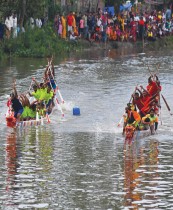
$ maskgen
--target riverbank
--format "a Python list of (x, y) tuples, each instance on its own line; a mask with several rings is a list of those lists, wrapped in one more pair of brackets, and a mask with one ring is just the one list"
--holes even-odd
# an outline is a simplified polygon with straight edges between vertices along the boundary
[(11, 39), (4, 38), (0, 43), (0, 60), (1, 60), (7, 57), (20, 57), (27, 58), (25, 57), (39, 58), (43, 58), (52, 55), (66, 54), (71, 51), (76, 49), (80, 49), (81, 47), (73, 42), (71, 42), (66, 39), (61, 39), (57, 34), (53, 28), (51, 24), (50, 25), (46, 25), (46, 27), (40, 28), (28, 28), (27, 27), (26, 32), (21, 33), (15, 38), (9, 38)]
[(101, 50), (112, 49), (137, 49), (143, 51), (158, 51), (163, 50), (163, 48), (167, 49), (171, 49), (173, 46), (173, 36), (166, 36), (162, 38), (159, 38), (155, 41), (146, 41), (128, 42), (108, 41), (106, 45), (102, 42), (91, 42), (87, 40), (83, 39), (79, 39), (75, 42), (68, 39), (64, 40), (57, 36), (54, 30), (53, 30), (51, 26), (41, 29), (27, 30), (27, 32), (19, 34), (18, 38), (12, 39), (7, 40), (7, 39), (0, 43), (0, 60), (10, 57), (20, 57), (24, 58), (28, 57), (35, 58), (44, 58), (48, 56), (53, 55), (57, 56), (61, 54), (61, 56), (64, 55), (64, 56), (71, 52), (77, 51), (92, 50), (98, 50), (103, 49)]
[(109, 40), (105, 47), (105, 45), (104, 43), (92, 42), (92, 43), (86, 40), (79, 40), (79, 43), (82, 47), (82, 49), (113, 49), (130, 48), (137, 48), (142, 50), (151, 51), (155, 50), (158, 51), (163, 50), (163, 48), (171, 49), (173, 46), (173, 36), (164, 36), (166, 37), (159, 38), (155, 41), (151, 41), (145, 40), (144, 42), (140, 41), (134, 42), (126, 42), (110, 41)]

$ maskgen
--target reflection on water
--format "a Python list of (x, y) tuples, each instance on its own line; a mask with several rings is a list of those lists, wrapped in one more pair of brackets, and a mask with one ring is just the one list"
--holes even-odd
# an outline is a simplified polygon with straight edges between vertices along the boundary
[[(70, 56), (69, 60), (55, 66), (59, 87), (69, 109), (65, 111), (65, 120), (60, 119), (61, 115), (57, 110), (51, 118), (51, 124), (34, 128), (29, 127), (15, 131), (6, 128), (4, 118), (6, 111), (5, 107), (7, 96), (11, 90), (10, 83), (13, 77), (17, 77), (17, 87), (20, 92), (26, 91), (31, 81), (31, 77), (41, 78), (46, 61), (40, 60), (28, 60), (16, 62), (12, 61), (11, 66), (7, 65), (2, 67), (2, 74), (0, 78), (0, 85), (1, 89), (0, 98), (1, 137), (0, 146), (0, 208), (5, 210), (18, 209), (97, 209), (101, 210), (106, 209), (133, 209), (137, 210), (150, 209), (173, 209), (173, 159), (172, 128), (173, 120), (162, 100), (162, 125), (159, 125), (159, 130), (157, 135), (139, 140), (130, 147), (125, 148), (123, 138), (121, 134), (121, 129), (116, 126), (121, 118), (124, 111), (124, 107), (137, 84), (146, 85), (149, 74), (148, 69), (144, 67), (143, 62), (149, 64), (153, 73), (155, 64), (160, 62), (159, 75), (163, 88), (163, 92), (172, 110), (173, 92), (169, 90), (173, 87), (172, 64), (172, 56), (167, 52), (163, 54), (150, 52), (146, 54), (140, 54), (134, 51), (130, 57), (127, 50), (121, 51), (108, 50), (106, 51), (94, 51)], [(81, 116), (73, 116), (71, 111), (73, 103), (81, 108)]]
[(172, 159), (172, 141), (160, 142), (155, 138), (147, 138), (134, 143), (131, 147), (125, 149), (122, 139), (116, 139), (114, 134), (86, 133), (68, 133), (54, 134), (49, 130), (44, 127), (33, 129), (27, 129), (19, 133), (8, 133), (5, 146), (6, 156), (4, 161), (5, 167), (1, 169), (0, 181), (2, 179), (0, 193), (0, 202), (3, 209), (73, 209), (77, 208), (82, 209), (118, 209), (163, 208), (168, 209), (173, 206), (172, 198), (173, 180), (171, 175), (173, 170)]
[(53, 153), (52, 136), (51, 132), (43, 128), (35, 128), (37, 129), (25, 130), (17, 134), (14, 132), (7, 134), (6, 147), (5, 171), (1, 176), (6, 180), (4, 184), (4, 188), (1, 188), (0, 192), (1, 196), (0, 201), (4, 209), (8, 209), (8, 206), (13, 207), (25, 208), (25, 207), (29, 208), (38, 206), (47, 207), (49, 204), (37, 201), (42, 200), (46, 200), (50, 197), (48, 193), (47, 184), (50, 180), (50, 172), (52, 168), (52, 157)]
[[(152, 139), (147, 147), (142, 146), (138, 149), (135, 147), (138, 145), (132, 145), (134, 146), (125, 150), (124, 159), (124, 170), (125, 180), (124, 178), (125, 183), (124, 185), (126, 193), (125, 196), (125, 206), (126, 206), (130, 208), (137, 209), (141, 206), (141, 202), (143, 207), (147, 205), (147, 200), (152, 200), (152, 205), (155, 201), (155, 192), (153, 191), (150, 196), (146, 196), (149, 192), (149, 190), (142, 190), (141, 187), (144, 183), (144, 187), (146, 187), (145, 183), (146, 181), (146, 177), (147, 175), (147, 179), (152, 180), (157, 179), (159, 175), (155, 170), (157, 170), (158, 166), (158, 141)], [(157, 187), (157, 183), (151, 186), (156, 187)], [(144, 202), (144, 198), (145, 196), (145, 200)], [(138, 150), (140, 151), (135, 151)]]
[(5, 183), (6, 197), (6, 205), (10, 205), (9, 206), (13, 205), (11, 199), (13, 196), (12, 188), (13, 189), (15, 185), (15, 178), (17, 167), (17, 154), (16, 137), (16, 133), (10, 133), (12, 134), (8, 134), (7, 138), (6, 147), (6, 157), (5, 161), (6, 171), (6, 179)]

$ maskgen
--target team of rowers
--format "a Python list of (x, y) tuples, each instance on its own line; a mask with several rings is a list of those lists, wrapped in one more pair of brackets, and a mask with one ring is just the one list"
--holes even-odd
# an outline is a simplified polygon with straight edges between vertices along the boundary
[(130, 127), (134, 130), (147, 130), (150, 128), (152, 135), (157, 130), (158, 124), (158, 120), (160, 104), (160, 95), (161, 87), (160, 82), (157, 76), (158, 75), (151, 75), (148, 79), (148, 84), (146, 88), (146, 90), (143, 86), (137, 87), (139, 86), (136, 87), (134, 92), (131, 97), (130, 101), (125, 109), (123, 132), (124, 135), (126, 133), (126, 129)]
[[(23, 121), (36, 119), (36, 114), (38, 113), (39, 118), (44, 117), (50, 114), (54, 105), (54, 99), (53, 101), (55, 94), (56, 86), (54, 78), (54, 67), (52, 63), (52, 60), (48, 60), (48, 65), (44, 73), (43, 81), (44, 82), (38, 83), (35, 78), (33, 78), (31, 83), (33, 90), (33, 92), (25, 94), (22, 94), (18, 95), (16, 88), (16, 84), (14, 80), (13, 87), (13, 91), (10, 95), (10, 99), (8, 100), (7, 105), (9, 108), (10, 113), (13, 115), (16, 120), (16, 123)], [(35, 99), (31, 102), (29, 99), (30, 96), (31, 97)], [(27, 95), (28, 94), (29, 96), (28, 98)]]

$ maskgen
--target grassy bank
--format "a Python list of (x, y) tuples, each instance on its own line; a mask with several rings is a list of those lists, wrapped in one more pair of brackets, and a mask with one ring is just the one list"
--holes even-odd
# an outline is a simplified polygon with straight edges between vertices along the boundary
[[(43, 58), (52, 55), (58, 56), (61, 55), (61, 56), (65, 55), (69, 52), (80, 50), (88, 48), (94, 48), (99, 49), (104, 48), (103, 42), (99, 44), (97, 43), (92, 43), (92, 44), (85, 40), (79, 40), (77, 44), (68, 40), (64, 40), (57, 36), (57, 35), (51, 24), (50, 24), (40, 29), (38, 28), (30, 29), (32, 28), (27, 28), (25, 33), (20, 33), (16, 39), (11, 38), (10, 40), (4, 39), (4, 41), (0, 43), (0, 60), (10, 57), (24, 57)], [(167, 36), (163, 38), (158, 39), (154, 42), (145, 41), (144, 46), (141, 40), (135, 43), (129, 42), (118, 42), (116, 41), (112, 42), (108, 42), (108, 48), (120, 49), (125, 47), (132, 48), (138, 47), (143, 48), (150, 51), (151, 50), (163, 50), (163, 48), (173, 48), (173, 36)]]
[(13, 38), (8, 39), (10, 40), (4, 39), (5, 40), (1, 43), (0, 52), (0, 59), (2, 59), (9, 56), (16, 57), (37, 57), (41, 58), (42, 57), (46, 57), (50, 55), (57, 55), (61, 54), (61, 55), (74, 50), (83, 48), (82, 47), (82, 45), (79, 41), (77, 44), (73, 42), (61, 39), (62, 38), (58, 37), (51, 24), (44, 27), (40, 29), (38, 28), (31, 29), (31, 28), (26, 29), (26, 33), (20, 33), (17, 38), (13, 39)]

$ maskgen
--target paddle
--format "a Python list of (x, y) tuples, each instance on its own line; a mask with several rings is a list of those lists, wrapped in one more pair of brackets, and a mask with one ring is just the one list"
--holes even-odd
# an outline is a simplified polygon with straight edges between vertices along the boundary
[[(64, 114), (60, 105), (58, 99), (56, 95), (56, 92), (55, 94), (55, 98), (57, 106), (60, 110), (61, 112), (63, 118), (64, 116)], [(51, 82), (50, 77), (47, 78), (49, 78), (49, 82), (51, 86), (51, 87), (53, 91), (53, 88)]]
[[(59, 89), (53, 74), (51, 68), (49, 66), (49, 70), (54, 81), (56, 86), (56, 90), (57, 90), (60, 97), (62, 103), (64, 103), (65, 102)], [(49, 79), (50, 79), (50, 78), (49, 77)]]
[[(117, 127), (121, 127), (120, 126), (124, 118), (124, 113), (120, 120), (118, 124), (117, 123)], [(135, 93), (138, 86), (138, 84), (137, 84), (133, 93), (131, 96), (131, 99), (130, 97), (129, 103), (130, 103), (133, 97), (134, 92)]]
[(117, 126), (117, 127), (121, 127), (120, 126), (124, 117), (122, 116)]
[(33, 80), (31, 80), (31, 83), (28, 91), (29, 93), (32, 87)]
[(129, 103), (130, 103), (132, 99), (134, 94), (135, 94), (136, 90), (137, 90), (138, 84), (137, 84), (133, 93), (131, 96), (130, 101), (129, 99)]
[(51, 122), (49, 116), (47, 112), (46, 113), (47, 122), (50, 123)]
[(171, 110), (164, 96), (161, 94), (163, 101), (164, 101), (167, 108), (171, 116), (172, 115), (173, 115), (171, 112)]
[(151, 76), (152, 78), (153, 76), (153, 75), (150, 69), (148, 64), (147, 63), (148, 70)]

